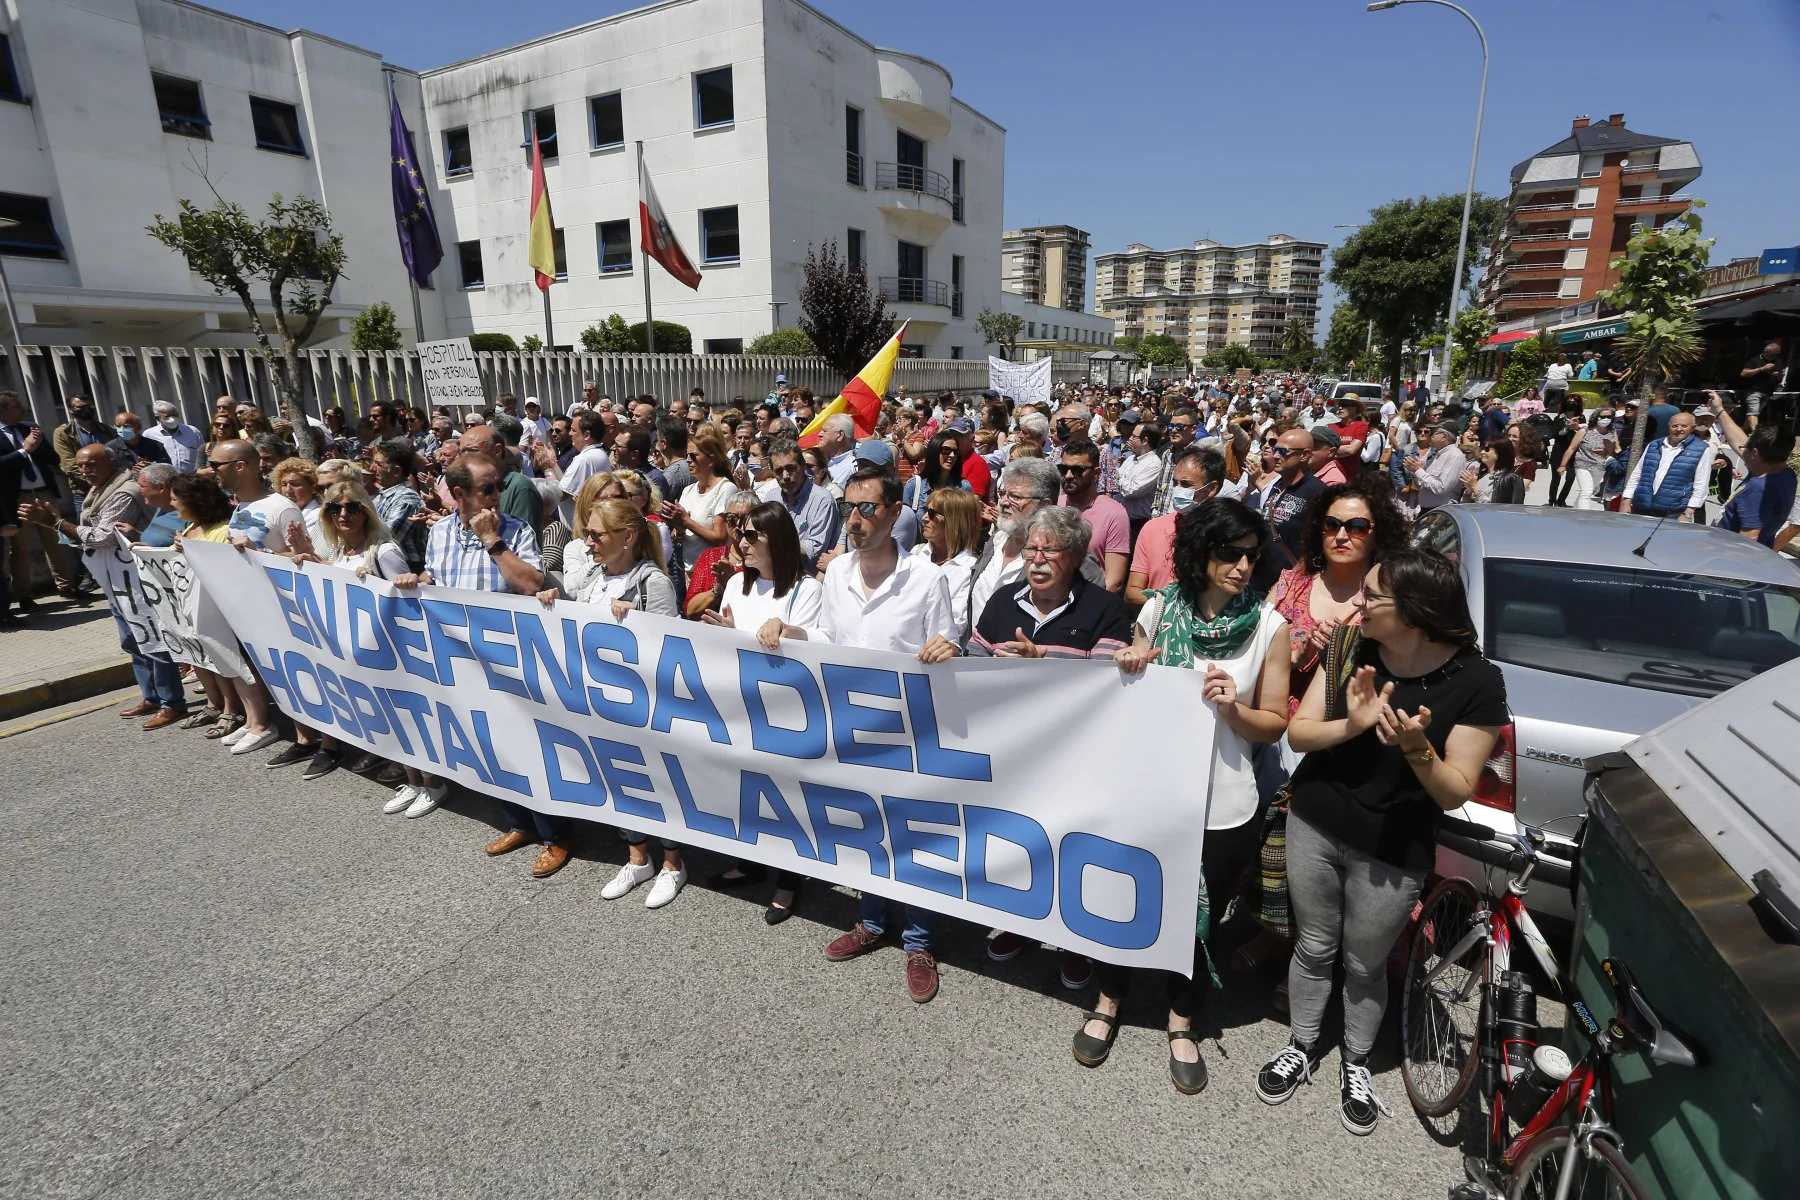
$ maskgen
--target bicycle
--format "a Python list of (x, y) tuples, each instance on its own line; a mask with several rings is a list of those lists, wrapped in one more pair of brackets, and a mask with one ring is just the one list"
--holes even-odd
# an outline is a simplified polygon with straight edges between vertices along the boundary
[[(1466, 879), (1444, 879), (1422, 904), (1407, 956), (1402, 1015), (1405, 1042), (1402, 1073), (1409, 1098), (1421, 1115), (1440, 1118), (1458, 1107), (1478, 1078), (1489, 1112), (1484, 1154), (1464, 1157), (1468, 1181), (1450, 1188), (1449, 1200), (1568, 1200), (1572, 1197), (1640, 1197), (1646, 1194), (1623, 1155), (1613, 1122), (1612, 1056), (1645, 1051), (1656, 1061), (1694, 1067), (1697, 1054), (1662, 1023), (1636, 988), (1624, 963), (1609, 958), (1602, 965), (1616, 998), (1616, 1017), (1603, 1028), (1579, 997), (1570, 1006), (1589, 1034), (1591, 1047), (1576, 1064), (1559, 1047), (1537, 1044), (1536, 997), (1522, 974), (1511, 970), (1512, 937), (1516, 929), (1560, 994), (1565, 985), (1552, 952), (1523, 903), (1540, 855), (1572, 860), (1574, 853), (1530, 825), (1514, 835), (1446, 816), (1443, 828), (1466, 837), (1512, 843), (1514, 874), (1498, 904), (1492, 906)], [(1518, 1133), (1508, 1137), (1509, 1111), (1525, 1115)]]

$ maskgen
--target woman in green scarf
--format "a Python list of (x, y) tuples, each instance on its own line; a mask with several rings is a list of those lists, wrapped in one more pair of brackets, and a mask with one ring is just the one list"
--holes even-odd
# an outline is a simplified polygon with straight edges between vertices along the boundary
[[(1203, 852), (1201, 895), (1197, 898), (1195, 965), (1193, 979), (1165, 971), (1171, 1079), (1178, 1091), (1194, 1095), (1206, 1086), (1207, 1074), (1193, 1029), (1193, 1019), (1208, 986), (1219, 986), (1208, 945), (1211, 910), (1221, 910), (1257, 849), (1261, 812), (1251, 762), (1252, 744), (1278, 741), (1286, 729), (1290, 652), (1285, 621), (1248, 586), (1270, 536), (1262, 517), (1235, 499), (1213, 499), (1184, 512), (1176, 524), (1174, 551), (1175, 582), (1150, 594), (1139, 615), (1133, 645), (1116, 656), (1122, 670), (1135, 675), (1151, 663), (1204, 672), (1203, 695), (1215, 714), (1211, 761), (1195, 767), (1210, 771)], [(1126, 968), (1101, 963), (1096, 971), (1099, 997), (1074, 1040), (1074, 1056), (1086, 1066), (1098, 1066), (1110, 1052), (1130, 974)]]

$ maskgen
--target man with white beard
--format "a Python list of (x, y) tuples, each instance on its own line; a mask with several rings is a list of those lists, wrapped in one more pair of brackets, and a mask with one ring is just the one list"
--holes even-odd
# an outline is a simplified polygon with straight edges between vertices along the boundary
[[(1025, 569), (1024, 548), (1027, 529), (1034, 514), (1047, 505), (1054, 505), (1061, 491), (1060, 477), (1055, 467), (1045, 458), (1027, 457), (1012, 459), (1001, 473), (997, 491), (995, 532), (975, 565), (970, 593), (970, 612), (958, 616), (964, 619), (964, 628), (972, 628), (991, 596), (1004, 585), (1022, 586)], [(1087, 556), (1080, 570), (1084, 579), (1104, 585), (1104, 572)]]

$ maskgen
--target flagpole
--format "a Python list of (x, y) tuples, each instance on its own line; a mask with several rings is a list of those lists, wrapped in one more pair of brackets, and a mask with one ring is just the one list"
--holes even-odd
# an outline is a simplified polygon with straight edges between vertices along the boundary
[(420, 290), (417, 280), (409, 272), (409, 280), (413, 313), (415, 320), (415, 343), (424, 340)]
[(651, 299), (650, 268), (650, 259), (647, 251), (642, 248), (646, 240), (643, 215), (644, 210), (641, 180), (644, 176), (643, 145), (641, 140), (636, 142), (640, 181), (640, 255), (642, 263), (644, 299), (646, 314), (646, 332), (647, 352), (655, 353), (654, 336), (654, 324)]

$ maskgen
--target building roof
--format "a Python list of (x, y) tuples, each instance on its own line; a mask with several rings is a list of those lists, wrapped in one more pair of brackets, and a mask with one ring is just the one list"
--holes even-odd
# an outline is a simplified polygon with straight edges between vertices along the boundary
[(1572, 129), (1569, 136), (1513, 166), (1510, 176), (1512, 183), (1518, 183), (1534, 159), (1578, 154), (1616, 152), (1675, 144), (1679, 144), (1683, 139), (1660, 137), (1635, 132), (1623, 126), (1623, 114), (1618, 114), (1621, 124), (1614, 124), (1609, 120), (1578, 126)]

